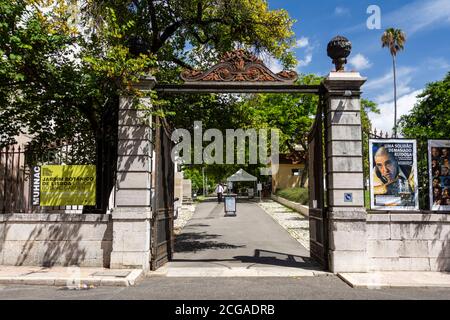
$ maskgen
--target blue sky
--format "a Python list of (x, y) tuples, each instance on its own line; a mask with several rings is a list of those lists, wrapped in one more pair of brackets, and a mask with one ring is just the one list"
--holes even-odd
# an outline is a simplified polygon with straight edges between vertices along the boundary
[[(381, 48), (380, 39), (384, 29), (391, 27), (400, 28), (406, 33), (407, 39), (405, 50), (399, 54), (397, 67), (398, 77), (398, 116), (409, 112), (417, 100), (416, 96), (420, 93), (428, 82), (441, 80), (450, 69), (450, 0), (430, 0), (402, 1), (398, 0), (370, 1), (358, 0), (336, 1), (268, 0), (271, 9), (283, 8), (287, 10), (292, 18), (297, 20), (294, 27), (298, 45), (295, 50), (299, 63), (298, 72), (325, 75), (333, 68), (331, 61), (326, 54), (326, 46), (330, 39), (337, 35), (343, 35), (351, 40), (353, 47), (347, 69), (359, 71), (368, 80), (363, 89), (365, 97), (377, 102), (381, 110), (381, 115), (371, 115), (372, 124), (379, 129), (392, 131), (393, 123), (393, 92), (392, 61), (389, 50)], [(371, 30), (366, 27), (366, 22), (370, 15), (366, 9), (371, 5), (377, 5), (381, 10), (381, 30)], [(270, 61), (269, 66), (277, 71), (281, 66), (275, 61)]]

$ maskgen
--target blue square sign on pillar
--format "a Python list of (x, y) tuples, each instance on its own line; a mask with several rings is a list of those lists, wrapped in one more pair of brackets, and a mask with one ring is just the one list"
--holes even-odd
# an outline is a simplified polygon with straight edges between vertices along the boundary
[(344, 202), (347, 202), (352, 203), (353, 201), (353, 194), (351, 193), (344, 193)]

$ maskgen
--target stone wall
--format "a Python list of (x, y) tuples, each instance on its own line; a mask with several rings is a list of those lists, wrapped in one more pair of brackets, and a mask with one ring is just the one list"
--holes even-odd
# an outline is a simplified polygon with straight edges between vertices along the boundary
[(374, 271), (450, 271), (450, 215), (444, 214), (426, 212), (414, 213), (396, 213), (392, 212), (380, 213), (373, 212), (367, 215), (367, 224), (366, 228), (367, 236), (367, 249), (368, 269)]
[(310, 216), (309, 215), (309, 207), (289, 200), (281, 197), (279, 197), (273, 194), (271, 194), (271, 198), (275, 201), (295, 211), (300, 213), (306, 217)]
[(60, 265), (64, 266), (73, 265), (95, 267), (109, 267), (112, 247), (112, 226), (111, 215), (86, 214), (0, 214), (0, 265), (6, 265), (47, 266)]

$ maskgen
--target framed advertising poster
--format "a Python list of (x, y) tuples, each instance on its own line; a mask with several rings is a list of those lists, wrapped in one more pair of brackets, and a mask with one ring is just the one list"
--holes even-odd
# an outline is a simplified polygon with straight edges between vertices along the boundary
[(96, 205), (96, 165), (44, 165), (40, 167), (40, 193), (39, 206), (54, 206), (77, 205)]
[(450, 140), (428, 140), (428, 160), (429, 184), (430, 210), (437, 211), (450, 211)]
[(395, 139), (369, 139), (369, 155), (370, 177), (371, 209), (376, 210), (419, 210), (418, 195), (417, 162), (417, 145), (415, 140)]

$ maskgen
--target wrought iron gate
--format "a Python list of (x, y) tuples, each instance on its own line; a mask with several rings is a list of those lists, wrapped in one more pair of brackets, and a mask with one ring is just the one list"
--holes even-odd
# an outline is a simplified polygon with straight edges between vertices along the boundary
[(328, 235), (327, 208), (325, 204), (324, 179), (324, 135), (326, 132), (323, 127), (323, 106), (324, 100), (321, 98), (319, 102), (315, 122), (309, 135), (309, 152), (308, 156), (309, 166), (309, 220), (310, 242), (310, 251), (311, 257), (318, 261), (325, 269), (328, 269)]
[(173, 227), (174, 207), (174, 164), (171, 158), (171, 151), (173, 146), (167, 126), (162, 118), (156, 117), (154, 131), (155, 162), (154, 181), (153, 187), (155, 191), (152, 206), (152, 210), (153, 214), (151, 224), (151, 269), (156, 270), (172, 258), (174, 243)]

